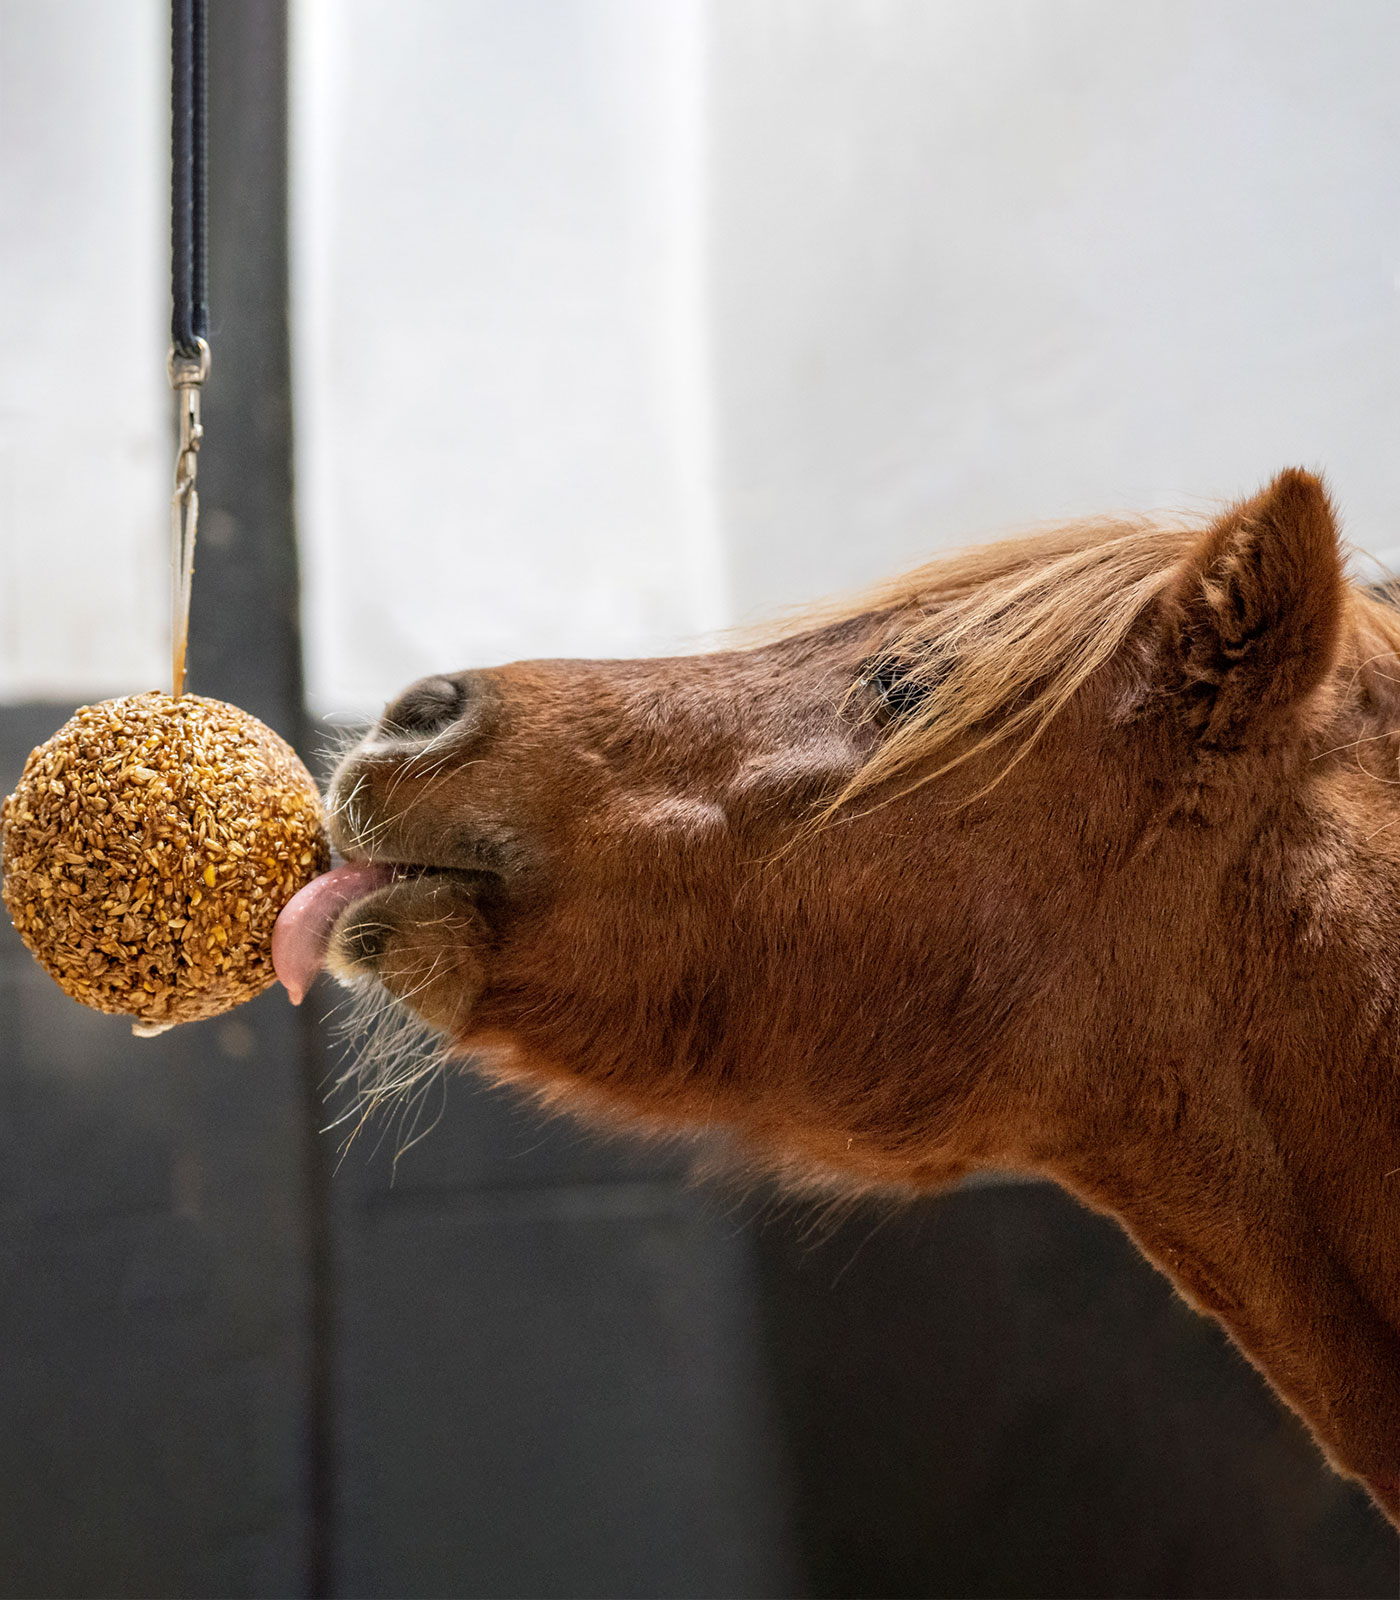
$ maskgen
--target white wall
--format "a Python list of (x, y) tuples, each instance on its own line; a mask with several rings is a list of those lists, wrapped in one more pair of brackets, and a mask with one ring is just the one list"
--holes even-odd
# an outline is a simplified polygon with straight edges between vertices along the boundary
[(699, 273), (699, 9), (691, 0), (477, 0), (302, 0), (296, 9), (293, 196), (299, 507), (306, 588), (309, 696), (323, 710), (375, 709), (407, 679), (428, 672), (521, 655), (636, 654), (680, 643), (725, 620), (718, 544), (712, 522)]
[(1400, 6), (1366, 0), (715, 0), (709, 94), (709, 224), (720, 507), (736, 605), (742, 612), (840, 588), (1010, 524), (1125, 506), (1194, 503), (1247, 490), (1285, 463), (1326, 467), (1355, 540), (1400, 555)]
[[(370, 712), (419, 672), (527, 655), (682, 648), (715, 626), (852, 584), (1013, 523), (1123, 505), (1189, 504), (1245, 490), (1287, 461), (1327, 467), (1354, 539), (1400, 558), (1400, 10), (1387, 0), (1083, 0), (294, 0), (294, 223), (298, 462), (309, 682), (317, 710)], [(150, 0), (0, 0), (0, 131), (6, 225), (0, 262), (0, 698), (106, 692), (160, 682), (164, 667), (166, 474), (165, 7)]]
[(169, 394), (165, 371), (169, 316), (167, 8), (156, 0), (0, 0), (0, 524), (0, 699), (55, 698), (150, 688), (168, 679), (168, 556)]
[(488, 0), (403, 4), (302, 0), (299, 196), (303, 533), (308, 545), (312, 693), (324, 709), (368, 709), (418, 672), (527, 654), (623, 653), (684, 645), (688, 634), (848, 586), (1008, 525), (1117, 506), (1198, 505), (1247, 490), (1284, 463), (1327, 468), (1354, 538), (1380, 552), (1400, 553), (1400, 112), (1400, 11), (1386, 0), (1209, 0)]

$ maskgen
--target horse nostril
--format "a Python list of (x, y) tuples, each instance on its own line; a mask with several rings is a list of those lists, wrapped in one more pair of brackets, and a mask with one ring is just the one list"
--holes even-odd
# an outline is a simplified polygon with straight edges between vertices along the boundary
[(442, 676), (432, 676), (414, 684), (396, 701), (387, 707), (382, 720), (385, 733), (403, 735), (428, 735), (438, 731), (460, 716), (466, 701), (465, 687), (460, 680)]

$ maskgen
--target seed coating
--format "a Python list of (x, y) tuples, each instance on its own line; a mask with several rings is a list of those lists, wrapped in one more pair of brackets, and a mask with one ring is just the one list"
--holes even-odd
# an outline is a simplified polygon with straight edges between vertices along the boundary
[(0, 809), (0, 857), (4, 901), (23, 941), (67, 994), (96, 1010), (131, 1015), (140, 1034), (219, 1014), (272, 984), (271, 935), (279, 911), (296, 892), (330, 864), (323, 813), (315, 782), (290, 747), (267, 726), (234, 706), (202, 697), (147, 693), (85, 707), (28, 758), (19, 784)]

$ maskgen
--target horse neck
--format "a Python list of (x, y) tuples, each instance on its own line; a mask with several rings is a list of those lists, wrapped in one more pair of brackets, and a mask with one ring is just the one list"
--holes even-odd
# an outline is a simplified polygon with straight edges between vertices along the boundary
[(1319, 876), (1314, 888), (1325, 925), (1296, 928), (1291, 944), (1280, 932), (1286, 919), (1268, 923), (1253, 949), (1209, 951), (1198, 972), (1203, 985), (1220, 969), (1219, 987), (1193, 1023), (1189, 997), (1165, 984), (1142, 1002), (1160, 1017), (1123, 1075), (1129, 1087), (1117, 1100), (1117, 1138), (1097, 1138), (1048, 1163), (1053, 1175), (1098, 1208), (1112, 1212), (1193, 1302), (1217, 1316), (1318, 1434), (1339, 1466), (1363, 1478), (1393, 1515), (1400, 1515), (1400, 1081), (1400, 810), (1396, 804), (1395, 861), (1367, 851), (1329, 865), (1294, 864)]

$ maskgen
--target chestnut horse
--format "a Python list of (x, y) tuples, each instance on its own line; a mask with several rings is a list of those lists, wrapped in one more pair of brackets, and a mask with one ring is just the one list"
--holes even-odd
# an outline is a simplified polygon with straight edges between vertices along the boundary
[(1043, 1174), (1115, 1218), (1193, 1304), (1217, 1318), (1310, 1427), (1336, 1468), (1360, 1479), (1394, 1521), (1400, 1511), (1400, 614), (1345, 578), (1333, 511), (1317, 478), (1290, 471), (1202, 527), (1102, 520), (952, 556), (773, 643), (694, 657), (630, 661), (540, 661), (428, 679), (410, 688), (342, 764), (333, 784), (334, 839), (349, 864), (321, 880), (281, 967), (296, 992), (320, 964), (403, 1000), (459, 1053), (568, 1107), (665, 1127), (724, 1126), (753, 1160), (795, 1182), (922, 1193), (984, 1168)]

